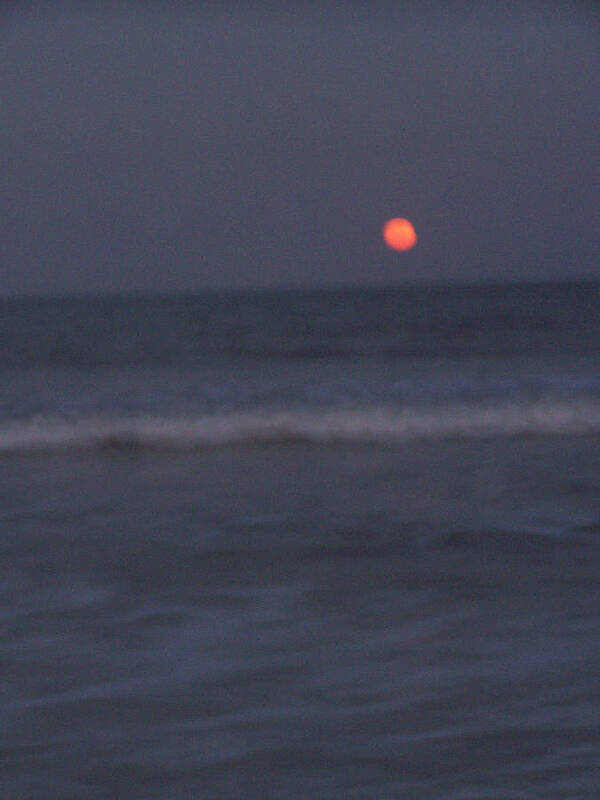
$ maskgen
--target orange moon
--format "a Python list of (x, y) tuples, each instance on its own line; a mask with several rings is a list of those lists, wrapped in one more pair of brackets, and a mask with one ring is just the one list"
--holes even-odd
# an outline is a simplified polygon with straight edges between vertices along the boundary
[(408, 250), (414, 247), (417, 241), (417, 235), (411, 222), (403, 218), (394, 218), (387, 221), (383, 227), (383, 237), (386, 244), (391, 248), (395, 250)]

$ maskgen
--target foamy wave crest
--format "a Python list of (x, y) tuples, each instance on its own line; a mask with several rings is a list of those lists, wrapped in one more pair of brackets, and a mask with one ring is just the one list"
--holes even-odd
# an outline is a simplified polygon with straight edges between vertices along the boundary
[(0, 454), (111, 448), (137, 448), (178, 449), (300, 441), (320, 443), (360, 443), (387, 444), (414, 439), (432, 439), (572, 435), (600, 435), (600, 401), (582, 401), (548, 401), (526, 404), (509, 403), (495, 406), (477, 406), (459, 405), (429, 408), (314, 409), (310, 410), (247, 411), (221, 415), (178, 418), (149, 417), (111, 418), (92, 417), (73, 420), (43, 417), (25, 421), (6, 421), (0, 424)]

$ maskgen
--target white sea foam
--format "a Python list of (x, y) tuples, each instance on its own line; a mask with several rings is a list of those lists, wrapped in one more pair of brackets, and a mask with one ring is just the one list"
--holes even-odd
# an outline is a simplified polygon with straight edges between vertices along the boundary
[(168, 417), (144, 416), (125, 418), (92, 417), (73, 419), (41, 417), (25, 421), (5, 421), (0, 424), (0, 454), (69, 450), (87, 450), (113, 447), (130, 448), (181, 449), (234, 445), (302, 441), (320, 443), (361, 443), (386, 444), (415, 439), (432, 439), (572, 435), (600, 435), (600, 401), (589, 399), (576, 401), (546, 400), (528, 404), (508, 403), (492, 406), (457, 405), (433, 407), (409, 407), (399, 408), (258, 410), (192, 417)]

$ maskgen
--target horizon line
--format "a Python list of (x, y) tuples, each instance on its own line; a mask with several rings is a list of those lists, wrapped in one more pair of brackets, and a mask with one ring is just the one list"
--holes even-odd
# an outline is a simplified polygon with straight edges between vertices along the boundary
[(33, 301), (84, 299), (124, 299), (212, 295), (221, 296), (239, 296), (261, 294), (300, 294), (365, 291), (395, 291), (459, 289), (537, 287), (547, 286), (600, 285), (600, 277), (548, 279), (457, 281), (447, 281), (409, 282), (390, 284), (332, 283), (306, 286), (292, 285), (265, 286), (240, 288), (218, 287), (166, 289), (91, 290), (39, 293), (32, 292), (0, 294), (0, 302), (35, 300)]

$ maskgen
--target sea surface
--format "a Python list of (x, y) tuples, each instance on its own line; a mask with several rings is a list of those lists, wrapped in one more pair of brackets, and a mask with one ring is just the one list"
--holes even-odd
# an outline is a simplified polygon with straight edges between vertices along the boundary
[(194, 295), (0, 300), (0, 798), (11, 799), (346, 798), (472, 800), (479, 798), (597, 798), (600, 792), (600, 283)]

